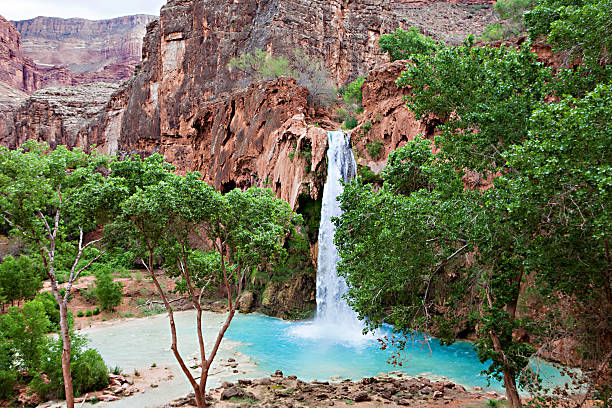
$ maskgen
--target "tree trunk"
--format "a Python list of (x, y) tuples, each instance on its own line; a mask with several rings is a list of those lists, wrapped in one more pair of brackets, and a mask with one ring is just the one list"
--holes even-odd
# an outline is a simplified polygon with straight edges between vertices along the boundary
[(67, 408), (74, 408), (74, 397), (72, 379), (70, 367), (71, 353), (71, 345), (69, 333), (67, 314), (67, 307), (63, 300), (60, 304), (60, 324), (63, 348), (61, 359), (62, 359), (62, 370), (63, 374)]
[(504, 385), (509, 408), (517, 408), (521, 406), (521, 400), (517, 388), (514, 374), (508, 370), (503, 370), (504, 381)]

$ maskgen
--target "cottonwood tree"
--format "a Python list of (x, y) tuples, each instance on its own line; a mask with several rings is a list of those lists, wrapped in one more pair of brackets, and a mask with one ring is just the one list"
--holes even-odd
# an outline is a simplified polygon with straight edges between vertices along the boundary
[[(359, 183), (348, 185), (341, 199), (344, 213), (337, 222), (337, 243), (342, 260), (338, 269), (347, 278), (349, 303), (374, 327), (388, 321), (405, 337), (419, 329), (440, 336), (443, 342), (452, 342), (461, 329), (459, 310), (472, 311), (462, 317), (478, 328), (475, 346), (481, 360), (490, 362), (485, 373), (504, 382), (510, 407), (520, 407), (519, 387), (537, 391), (540, 385), (536, 368), (530, 368), (529, 359), (545, 347), (555, 328), (520, 307), (528, 302), (528, 293), (552, 309), (564, 295), (578, 311), (571, 315), (585, 323), (594, 320), (590, 334), (583, 331), (581, 340), (598, 350), (596, 358), (605, 368), (610, 358), (609, 347), (597, 340), (603, 333), (597, 327), (605, 327), (610, 315), (610, 260), (608, 239), (610, 230), (610, 158), (607, 147), (612, 141), (607, 119), (611, 111), (609, 86), (601, 84), (591, 91), (579, 77), (567, 83), (568, 92), (574, 92), (577, 84), (584, 85), (577, 97), (548, 98), (563, 89), (567, 76), (581, 76), (582, 70), (554, 75), (537, 61), (526, 45), (521, 49), (474, 47), (468, 42), (463, 47), (439, 49), (434, 55), (411, 56), (413, 62), (398, 80), (398, 85), (413, 87), (408, 104), (418, 117), (436, 116), (444, 122), (435, 143), (440, 152), (434, 156), (421, 147), (422, 141), (413, 142), (390, 157), (383, 187), (378, 193)], [(461, 179), (466, 170), (495, 178), (492, 187), (482, 191), (465, 188)], [(580, 314), (579, 309), (592, 310), (595, 304), (600, 311)], [(584, 324), (569, 326), (564, 322), (566, 333)], [(541, 344), (537, 351), (532, 343)]]
[[(62, 146), (50, 151), (47, 145), (29, 141), (15, 151), (0, 146), (0, 214), (5, 222), (12, 228), (12, 232), (40, 252), (46, 274), (50, 281), (53, 294), (59, 306), (60, 318), (60, 335), (63, 343), (62, 366), (67, 405), (74, 408), (74, 396), (70, 369), (71, 353), (68, 318), (68, 305), (71, 289), (80, 274), (98, 260), (102, 252), (92, 255), (87, 253), (99, 240), (86, 241), (84, 237), (85, 232), (95, 227), (97, 219), (104, 213), (101, 209), (113, 195), (106, 188), (102, 170), (107, 166), (108, 158), (94, 154), (90, 155), (78, 150), (71, 151)], [(69, 260), (71, 265), (66, 277), (65, 293), (60, 293), (58, 264), (60, 256), (64, 261)]]
[[(209, 371), (224, 336), (236, 311), (245, 285), (256, 270), (272, 266), (285, 252), (283, 242), (300, 216), (293, 213), (286, 202), (276, 199), (271, 191), (252, 187), (244, 192), (237, 189), (222, 195), (200, 180), (200, 174), (190, 173), (185, 176), (172, 175), (158, 183), (140, 189), (122, 204), (120, 216), (112, 227), (128, 236), (132, 250), (137, 253), (152, 279), (168, 313), (172, 341), (171, 350), (194, 390), (198, 407), (206, 406), (205, 389)], [(186, 295), (192, 302), (197, 311), (196, 318), (202, 372), (199, 382), (190, 371), (179, 350), (172, 300), (161, 285), (156, 268), (160, 264), (164, 272), (177, 280), (177, 291)], [(208, 353), (203, 333), (201, 300), (208, 289), (220, 284), (225, 289), (228, 305), (228, 315)]]

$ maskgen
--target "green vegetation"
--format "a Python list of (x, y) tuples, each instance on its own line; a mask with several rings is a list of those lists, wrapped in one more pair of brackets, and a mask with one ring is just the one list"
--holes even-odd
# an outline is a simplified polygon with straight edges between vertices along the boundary
[(482, 35), (482, 39), (486, 41), (494, 41), (516, 37), (525, 33), (527, 28), (523, 23), (523, 16), (525, 12), (532, 9), (537, 1), (533, 0), (500, 0), (495, 3), (494, 8), (501, 22), (488, 25)]
[(25, 300), (29, 300), (33, 299), (42, 287), (42, 267), (37, 261), (30, 257), (22, 255), (17, 258), (7, 254), (0, 264), (0, 304), (4, 310), (4, 304), (9, 304), (13, 305), (15, 301)]
[(246, 53), (231, 59), (228, 65), (229, 70), (238, 70), (247, 81), (254, 80), (272, 80), (284, 76), (295, 78), (298, 85), (306, 87), (309, 91), (309, 102), (315, 104), (326, 106), (333, 104), (336, 98), (336, 91), (322, 60), (308, 54), (304, 50), (298, 49), (290, 56), (281, 56), (275, 57), (260, 49), (255, 49), (253, 53)]
[(365, 76), (360, 76), (355, 80), (348, 84), (346, 87), (339, 89), (339, 93), (342, 95), (343, 99), (348, 106), (354, 105), (357, 106), (361, 106), (363, 96), (362, 95), (362, 87), (365, 81)]
[(115, 307), (119, 306), (121, 304), (122, 296), (122, 291), (123, 285), (119, 282), (113, 282), (112, 269), (105, 265), (101, 265), (96, 268), (95, 273), (96, 278), (95, 285), (95, 293), (102, 310), (113, 311)]
[(68, 406), (74, 407), (74, 398), (71, 386), (69, 320), (68, 305), (70, 290), (61, 293), (57, 285), (65, 279), (69, 289), (82, 273), (100, 258), (101, 254), (94, 246), (99, 240), (84, 242), (84, 233), (93, 229), (109, 215), (108, 209), (116, 205), (122, 194), (122, 188), (117, 184), (107, 184), (102, 171), (107, 168), (110, 159), (95, 154), (89, 155), (77, 149), (71, 151), (62, 146), (49, 152), (48, 146), (30, 140), (14, 151), (0, 146), (0, 211), (5, 223), (12, 227), (11, 234), (29, 246), (32, 253), (41, 254), (45, 275), (50, 279), (53, 293), (59, 307), (59, 323), (64, 349), (62, 363)]
[[(115, 165), (121, 169), (121, 180), (116, 180), (114, 170), (108, 181), (126, 184), (126, 180), (141, 180), (139, 175), (151, 172), (159, 176), (149, 184), (133, 191), (126, 200), (121, 203), (119, 216), (104, 229), (110, 246), (129, 248), (145, 267), (156, 288), (169, 315), (173, 341), (171, 348), (194, 390), (198, 406), (204, 406), (204, 392), (208, 371), (215, 358), (220, 343), (235, 313), (246, 282), (250, 282), (255, 276), (268, 273), (288, 254), (283, 245), (289, 235), (296, 234), (296, 228), (301, 222), (301, 217), (293, 213), (287, 203), (276, 198), (272, 191), (254, 187), (244, 191), (236, 188), (223, 195), (202, 181), (199, 173), (189, 173), (185, 176), (175, 175), (158, 154), (143, 160), (136, 156)], [(192, 376), (178, 350), (174, 313), (167, 294), (154, 271), (161, 264), (166, 274), (176, 280), (175, 292), (188, 296), (197, 309), (196, 322), (202, 357), (202, 375), (199, 382)], [(229, 313), (212, 347), (206, 347), (210, 354), (205, 354), (200, 298), (221, 284), (227, 293)], [(211, 252), (195, 249), (200, 242), (213, 242)]]
[(347, 118), (342, 125), (342, 129), (349, 130), (354, 129), (358, 124), (357, 119), (353, 116), (352, 115), (348, 117)]
[(408, 31), (398, 28), (392, 34), (384, 34), (380, 36), (378, 43), (381, 50), (389, 55), (391, 61), (408, 59), (413, 55), (429, 55), (436, 51), (436, 44), (434, 40), (420, 33), (416, 27), (411, 27)]
[(384, 150), (384, 146), (382, 142), (382, 141), (377, 140), (372, 142), (368, 142), (366, 145), (366, 149), (368, 153), (372, 159), (377, 160), (381, 157)]
[[(348, 281), (348, 302), (372, 329), (389, 322), (400, 337), (396, 344), (401, 350), (415, 330), (433, 334), (446, 344), (453, 342), (465, 322), (476, 328), (474, 345), (480, 359), (489, 364), (484, 374), (503, 380), (510, 408), (521, 406), (517, 388), (539, 393), (541, 384), (528, 361), (550, 347), (552, 339), (570, 335), (581, 343), (581, 357), (603, 367), (610, 358), (610, 346), (603, 343), (607, 317), (599, 312), (612, 306), (608, 249), (612, 210), (611, 131), (608, 118), (612, 117), (612, 94), (609, 58), (611, 9), (596, 0), (568, 7), (566, 3), (542, 0), (526, 17), (531, 35), (545, 34), (556, 49), (565, 50), (583, 61), (577, 68), (554, 71), (539, 63), (527, 44), (520, 48), (474, 47), (470, 38), (461, 47), (439, 47), (435, 53), (416, 55), (396, 83), (413, 89), (407, 104), (418, 118), (434, 116), (442, 119), (441, 134), (432, 142), (419, 138), (390, 155), (382, 189), (375, 191), (362, 180), (347, 185), (340, 201), (345, 214), (337, 221), (336, 241), (341, 258), (338, 270)], [(466, 172), (494, 177), (492, 187), (482, 191), (465, 187), (462, 177)], [(605, 402), (611, 391), (597, 381), (602, 372), (594, 369), (583, 374)], [(524, 310), (533, 303), (548, 312), (532, 315)]]

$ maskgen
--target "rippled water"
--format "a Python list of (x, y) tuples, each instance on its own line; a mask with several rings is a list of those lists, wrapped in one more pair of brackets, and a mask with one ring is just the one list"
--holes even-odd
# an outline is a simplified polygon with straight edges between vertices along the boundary
[[(222, 371), (218, 366), (209, 382), (210, 387), (216, 387), (223, 381), (266, 376), (279, 369), (286, 375), (295, 375), (304, 380), (323, 380), (344, 378), (357, 379), (395, 370), (399, 370), (410, 376), (422, 375), (432, 378), (444, 377), (468, 387), (479, 386), (499, 391), (503, 390), (501, 384), (496, 382), (487, 387), (487, 379), (479, 374), (485, 366), (479, 362), (469, 342), (459, 342), (449, 347), (442, 347), (434, 340), (428, 342), (432, 350), (417, 345), (407, 354), (403, 367), (394, 367), (386, 363), (391, 353), (387, 350), (381, 350), (377, 341), (373, 336), (363, 336), (351, 343), (333, 338), (319, 337), (316, 332), (310, 337), (304, 336), (312, 327), (312, 322), (289, 322), (257, 314), (243, 315), (238, 314), (232, 322), (222, 346), (219, 359), (237, 358), (240, 362), (238, 375)], [(158, 406), (188, 393), (190, 389), (186, 379), (179, 369), (170, 350), (170, 335), (166, 314), (148, 318), (127, 320), (116, 324), (82, 330), (90, 339), (90, 345), (98, 349), (109, 366), (118, 365), (128, 372), (149, 367), (152, 363), (171, 366), (176, 378), (144, 393), (115, 403), (108, 403), (95, 406), (128, 407)], [(184, 356), (194, 356), (198, 353), (194, 310), (176, 313), (180, 349)], [(205, 316), (205, 337), (210, 342), (225, 316), (208, 312)], [(544, 375), (550, 375), (556, 372), (550, 365), (541, 365)], [(551, 380), (558, 384), (560, 378), (554, 375)]]

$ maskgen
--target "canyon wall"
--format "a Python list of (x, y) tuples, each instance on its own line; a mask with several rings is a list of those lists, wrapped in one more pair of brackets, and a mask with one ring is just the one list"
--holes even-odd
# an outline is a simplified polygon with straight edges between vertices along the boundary
[[(123, 66), (129, 66), (133, 67), (141, 61), (142, 40), (146, 31), (146, 25), (156, 17), (148, 15), (133, 15), (107, 20), (89, 20), (77, 18), (67, 19), (48, 17), (38, 17), (33, 19), (13, 22), (22, 39), (23, 52), (37, 64), (45, 66), (58, 66), (67, 68), (74, 74), (78, 74), (116, 70)], [(131, 69), (128, 78), (133, 73)]]

